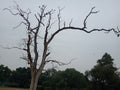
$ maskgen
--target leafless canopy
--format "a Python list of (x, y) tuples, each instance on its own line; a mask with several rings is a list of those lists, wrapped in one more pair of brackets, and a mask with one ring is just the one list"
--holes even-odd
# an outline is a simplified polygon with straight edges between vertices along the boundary
[[(44, 40), (44, 49), (42, 55), (42, 59), (41, 63), (44, 64), (47, 62), (53, 62), (58, 63), (58, 61), (54, 60), (46, 60), (46, 56), (47, 58), (50, 54), (50, 52), (48, 52), (48, 46), (55, 36), (60, 32), (66, 30), (76, 30), (83, 31), (87, 33), (91, 33), (97, 31), (103, 31), (108, 32), (112, 31), (118, 36), (120, 35), (120, 31), (119, 28), (115, 29), (114, 28), (108, 29), (103, 29), (105, 28), (99, 29), (97, 29), (87, 30), (87, 19), (93, 14), (99, 13), (97, 12), (99, 11), (94, 11), (94, 8), (96, 7), (91, 8), (90, 12), (88, 14), (85, 18), (83, 22), (83, 27), (80, 27), (72, 26), (72, 20), (70, 21), (68, 25), (66, 25), (66, 22), (62, 23), (61, 22), (61, 16), (60, 16), (62, 8), (61, 10), (60, 7), (57, 15), (57, 21), (56, 23), (58, 24), (58, 28), (50, 37), (48, 34), (50, 29), (52, 25), (53, 24), (54, 24), (51, 19), (52, 19), (52, 14), (53, 16), (54, 11), (53, 9), (49, 11), (46, 11), (46, 6), (42, 5), (41, 8), (39, 5), (40, 13), (39, 11), (36, 15), (35, 13), (34, 15), (37, 21), (37, 23), (35, 27), (32, 27), (31, 23), (29, 19), (29, 17), (31, 13), (31, 11), (30, 10), (26, 11), (23, 11), (19, 6), (18, 4), (15, 9), (16, 9), (17, 12), (15, 13), (10, 9), (9, 8), (5, 8), (4, 10), (8, 10), (11, 14), (16, 16), (17, 15), (21, 17), (22, 17), (23, 20), (16, 28), (20, 26), (22, 24), (24, 24), (26, 26), (28, 34), (27, 38), (26, 47), (27, 48), (22, 48), (14, 47), (20, 49), (21, 49), (27, 52), (27, 60), (29, 64), (33, 67), (33, 65), (35, 69), (36, 68), (39, 54), (38, 49), (38, 41), (37, 41), (39, 36), (38, 34), (40, 31), (41, 27), (45, 27), (45, 33), (43, 38)], [(35, 47), (34, 48), (34, 59), (31, 55), (31, 46)], [(47, 25), (44, 21), (44, 19), (46, 19), (47, 17)], [(26, 59), (25, 57), (24, 59)]]

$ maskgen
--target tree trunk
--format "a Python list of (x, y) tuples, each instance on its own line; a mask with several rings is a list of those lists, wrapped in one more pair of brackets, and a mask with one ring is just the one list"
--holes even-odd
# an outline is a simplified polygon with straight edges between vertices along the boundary
[(34, 73), (31, 75), (31, 79), (30, 90), (37, 90), (37, 86), (39, 78), (38, 74)]

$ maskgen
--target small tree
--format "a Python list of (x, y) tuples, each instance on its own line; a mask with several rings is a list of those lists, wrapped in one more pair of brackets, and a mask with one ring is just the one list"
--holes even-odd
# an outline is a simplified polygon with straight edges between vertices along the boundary
[(117, 72), (118, 69), (114, 66), (113, 60), (111, 56), (109, 54), (105, 53), (102, 58), (97, 61), (97, 66), (96, 64), (92, 70), (91, 68), (91, 71), (89, 71), (88, 77), (91, 77), (89, 78), (91, 83), (91, 89), (94, 90), (118, 90), (120, 89), (119, 84), (120, 86), (120, 78), (118, 73)]
[[(93, 14), (99, 13), (97, 11), (93, 11), (95, 7), (93, 7), (85, 18), (83, 22), (83, 27), (80, 27), (72, 26), (72, 19), (67, 26), (65, 20), (62, 24), (61, 20), (61, 16), (60, 14), (62, 9), (57, 9), (59, 10), (57, 15), (57, 19), (55, 23), (52, 18), (52, 17), (55, 11), (52, 9), (47, 11), (45, 5), (39, 6), (39, 12), (33, 16), (37, 21), (36, 25), (33, 28), (32, 22), (30, 22), (30, 18), (31, 12), (30, 10), (26, 11), (22, 10), (19, 6), (18, 4), (15, 9), (16, 11), (17, 12), (13, 12), (10, 8), (6, 8), (12, 15), (19, 16), (22, 18), (22, 22), (18, 25), (19, 27), (22, 23), (23, 24), (26, 26), (27, 38), (25, 40), (25, 47), (21, 48), (22, 47), (14, 47), (22, 50), (26, 52), (26, 56), (22, 57), (22, 59), (26, 60), (30, 66), (31, 72), (31, 79), (30, 90), (36, 90), (37, 86), (38, 80), (43, 70), (45, 65), (50, 62), (52, 62), (56, 63), (60, 65), (64, 65), (65, 63), (60, 62), (56, 60), (49, 60), (49, 58), (50, 52), (48, 48), (50, 44), (55, 37), (56, 36), (61, 32), (67, 30), (84, 31), (82, 32), (91, 33), (97, 31), (104, 31), (108, 32), (112, 31), (116, 33), (119, 37), (119, 28), (117, 32), (114, 28), (108, 29), (97, 29), (87, 30), (87, 18)], [(58, 28), (50, 35), (49, 31), (54, 28), (51, 28), (53, 24), (57, 24), (56, 25)], [(43, 42), (43, 45), (40, 46), (40, 45), (38, 41), (39, 40), (42, 40), (39, 42)], [(39, 49), (41, 46), (43, 50), (40, 54)], [(41, 39), (41, 32), (44, 32), (43, 38)], [(40, 63), (38, 62), (40, 59)]]
[(1, 85), (5, 86), (3, 85), (9, 81), (10, 74), (11, 76), (11, 71), (7, 66), (1, 65), (0, 66), (0, 85)]

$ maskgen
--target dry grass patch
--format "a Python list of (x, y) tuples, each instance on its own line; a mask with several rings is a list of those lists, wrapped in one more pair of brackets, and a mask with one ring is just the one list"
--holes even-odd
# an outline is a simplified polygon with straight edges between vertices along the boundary
[(16, 88), (4, 87), (0, 87), (0, 90), (30, 90), (28, 89)]

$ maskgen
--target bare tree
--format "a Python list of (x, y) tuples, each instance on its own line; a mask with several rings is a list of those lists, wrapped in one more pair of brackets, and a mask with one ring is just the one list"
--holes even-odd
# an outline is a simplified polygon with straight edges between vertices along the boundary
[[(39, 77), (40, 77), (45, 65), (50, 62), (52, 62), (56, 63), (60, 65), (64, 65), (65, 64), (56, 60), (51, 60), (48, 58), (51, 53), (50, 52), (48, 48), (50, 44), (55, 37), (56, 36), (61, 32), (67, 30), (75, 30), (82, 31), (88, 33), (90, 33), (98, 31), (103, 31), (108, 32), (112, 31), (117, 35), (119, 36), (120, 32), (119, 29), (115, 30), (114, 28), (108, 29), (103, 29), (105, 28), (99, 29), (97, 29), (87, 30), (87, 21), (90, 15), (98, 13), (98, 11), (94, 11), (94, 9), (96, 7), (91, 8), (90, 12), (88, 14), (85, 18), (83, 22), (83, 27), (80, 27), (72, 26), (72, 20), (68, 23), (70, 24), (66, 24), (66, 22), (61, 23), (61, 10), (63, 9), (57, 9), (59, 10), (57, 16), (57, 21), (54, 22), (52, 19), (52, 17), (55, 12), (53, 9), (48, 11), (46, 10), (46, 6), (43, 5), (39, 7), (40, 11), (33, 16), (37, 21), (36, 26), (33, 27), (32, 22), (30, 22), (30, 18), (31, 12), (30, 10), (26, 11), (24, 11), (17, 5), (15, 9), (16, 11), (17, 12), (12, 12), (14, 11), (9, 8), (4, 9), (7, 10), (11, 13), (11, 14), (16, 16), (17, 15), (21, 17), (22, 18), (22, 22), (16, 27), (18, 27), (23, 24), (26, 26), (27, 36), (27, 37), (24, 41), (24, 46), (23, 48), (19, 47), (14, 47), (22, 50), (26, 52), (26, 56), (22, 57), (22, 59), (26, 60), (30, 66), (31, 72), (31, 79), (30, 90), (36, 90)], [(49, 33), (53, 24), (57, 24), (57, 28), (50, 36), (50, 33)], [(41, 40), (40, 37), (41, 39), (40, 33), (43, 32), (44, 30), (44, 34)], [(39, 50), (41, 46), (43, 49), (40, 54)], [(43, 48), (42, 45), (40, 46), (39, 42), (42, 42), (43, 39)], [(40, 63), (37, 62), (40, 61)], [(40, 40), (42, 41), (37, 41)], [(40, 57), (41, 55), (41, 59)]]

